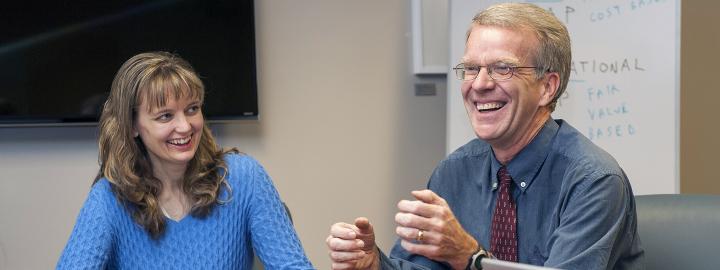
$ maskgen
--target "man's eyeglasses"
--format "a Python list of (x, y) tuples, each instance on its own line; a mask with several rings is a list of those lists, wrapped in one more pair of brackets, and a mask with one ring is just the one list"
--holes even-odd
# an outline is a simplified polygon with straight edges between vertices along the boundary
[(526, 68), (538, 68), (530, 66), (526, 67), (519, 67), (504, 63), (496, 63), (485, 66), (467, 66), (462, 63), (453, 68), (455, 72), (457, 79), (465, 81), (471, 81), (476, 79), (480, 71), (483, 67), (486, 68), (488, 75), (495, 81), (502, 81), (510, 79), (517, 71), (517, 69)]

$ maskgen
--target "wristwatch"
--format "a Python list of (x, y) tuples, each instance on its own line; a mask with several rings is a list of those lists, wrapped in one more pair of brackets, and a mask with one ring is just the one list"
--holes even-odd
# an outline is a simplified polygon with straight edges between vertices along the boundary
[(482, 270), (482, 266), (481, 263), (482, 259), (490, 257), (487, 251), (481, 246), (480, 246), (477, 251), (470, 259), (470, 261), (467, 269), (472, 270)]

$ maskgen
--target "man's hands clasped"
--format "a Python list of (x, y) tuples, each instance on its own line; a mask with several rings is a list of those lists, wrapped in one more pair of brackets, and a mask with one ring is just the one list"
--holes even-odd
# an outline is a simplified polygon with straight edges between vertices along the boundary
[[(398, 212), (394, 218), (397, 224), (396, 233), (401, 239), (401, 244), (403, 248), (412, 253), (424, 256), (430, 259), (449, 263), (455, 269), (465, 269), (469, 259), (478, 248), (478, 242), (463, 229), (445, 200), (430, 190), (421, 190), (410, 192), (417, 200), (403, 200), (398, 203)], [(331, 228), (331, 232), (326, 241), (330, 251), (330, 257), (332, 261), (332, 269), (336, 270), (345, 269), (379, 269), (379, 256), (372, 226), (366, 218), (357, 218), (354, 224), (336, 223)]]

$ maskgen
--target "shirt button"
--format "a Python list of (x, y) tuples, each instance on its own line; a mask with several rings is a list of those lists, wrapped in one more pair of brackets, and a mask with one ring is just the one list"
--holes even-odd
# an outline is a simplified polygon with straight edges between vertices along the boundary
[(521, 182), (520, 185), (523, 189), (524, 188), (526, 187), (526, 182)]

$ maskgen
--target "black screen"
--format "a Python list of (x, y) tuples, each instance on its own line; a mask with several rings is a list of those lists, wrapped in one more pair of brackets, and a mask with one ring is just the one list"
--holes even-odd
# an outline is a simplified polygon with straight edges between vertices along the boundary
[(125, 60), (141, 52), (164, 51), (175, 53), (190, 62), (206, 86), (204, 114), (210, 120), (252, 117), (258, 115), (253, 6), (253, 0), (119, 1), (98, 0), (84, 1), (30, 1), (4, 5), (0, 10), (0, 124), (96, 122), (115, 74)]

